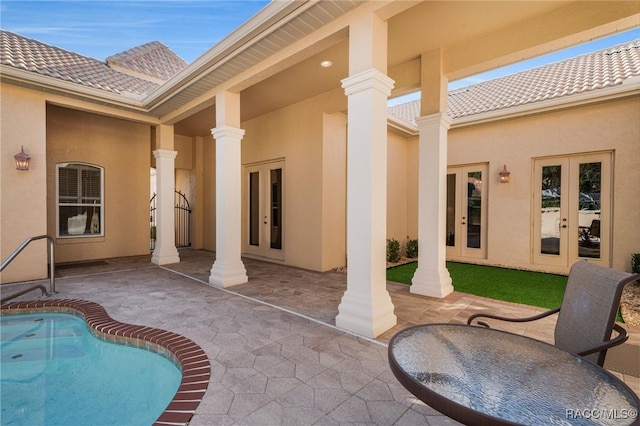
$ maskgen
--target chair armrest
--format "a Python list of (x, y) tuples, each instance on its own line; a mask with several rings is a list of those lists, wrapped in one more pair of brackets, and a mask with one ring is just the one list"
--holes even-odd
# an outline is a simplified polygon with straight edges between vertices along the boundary
[[(499, 320), (509, 322), (525, 322), (534, 321), (551, 315), (560, 312), (560, 307), (553, 309), (534, 316), (527, 317), (521, 318), (512, 318), (499, 316), (490, 314), (478, 313), (470, 316), (467, 321), (467, 325), (471, 325), (474, 320), (478, 318), (486, 318)], [(478, 320), (478, 324), (489, 328), (489, 324)]]
[(618, 336), (594, 347), (587, 349), (577, 353), (578, 356), (583, 356), (602, 351), (621, 344), (627, 341), (629, 337), (626, 330), (622, 327), (617, 324), (614, 324), (614, 329), (618, 332)]

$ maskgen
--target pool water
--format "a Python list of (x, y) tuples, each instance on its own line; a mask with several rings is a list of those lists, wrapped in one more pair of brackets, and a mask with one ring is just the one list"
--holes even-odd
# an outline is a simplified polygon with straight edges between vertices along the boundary
[(40, 314), (0, 315), (0, 421), (2, 425), (150, 425), (161, 415), (176, 393), (182, 377), (180, 370), (172, 361), (152, 351), (99, 340), (90, 333), (83, 319), (69, 314), (48, 313)]

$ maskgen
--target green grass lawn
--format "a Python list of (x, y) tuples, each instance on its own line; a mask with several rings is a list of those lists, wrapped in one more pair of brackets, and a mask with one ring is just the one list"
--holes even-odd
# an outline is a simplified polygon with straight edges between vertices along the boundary
[[(456, 291), (499, 300), (536, 306), (550, 309), (560, 306), (568, 277), (550, 274), (460, 263), (447, 262), (447, 268), (451, 276), (453, 285)], [(401, 283), (410, 284), (418, 262), (408, 264), (392, 268), (387, 270), (387, 280)]]

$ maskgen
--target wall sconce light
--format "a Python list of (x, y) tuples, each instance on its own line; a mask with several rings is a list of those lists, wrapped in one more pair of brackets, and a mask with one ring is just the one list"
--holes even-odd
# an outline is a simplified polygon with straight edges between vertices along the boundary
[(29, 162), (31, 157), (23, 151), (23, 146), (21, 146), (21, 150), (18, 154), (14, 155), (14, 157), (16, 164), (16, 170), (29, 170)]
[(503, 167), (503, 170), (499, 172), (500, 178), (500, 183), (509, 183), (510, 179), (510, 173), (507, 169), (505, 164)]

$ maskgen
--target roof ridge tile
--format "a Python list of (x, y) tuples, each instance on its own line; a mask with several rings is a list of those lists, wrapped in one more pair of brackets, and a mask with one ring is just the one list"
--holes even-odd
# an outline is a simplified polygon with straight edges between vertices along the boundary
[(127, 96), (138, 97), (152, 93), (159, 85), (151, 81), (127, 74), (121, 71), (110, 68), (105, 62), (76, 53), (7, 31), (0, 30), (0, 64), (77, 84)]

